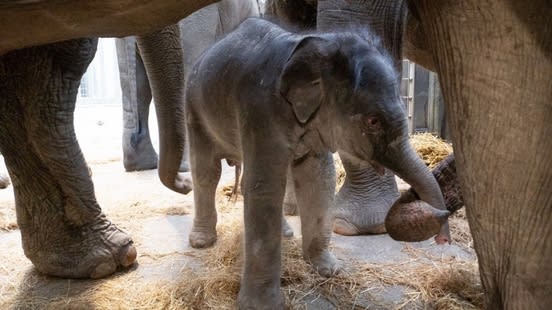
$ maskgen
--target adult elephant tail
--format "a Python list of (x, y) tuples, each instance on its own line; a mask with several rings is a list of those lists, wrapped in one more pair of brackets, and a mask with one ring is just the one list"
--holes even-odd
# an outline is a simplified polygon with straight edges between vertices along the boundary
[(158, 171), (161, 182), (171, 190), (184, 194), (190, 193), (192, 187), (191, 178), (178, 173), (182, 158), (185, 154), (186, 137), (184, 111), (184, 62), (183, 53), (180, 42), (180, 31), (177, 25), (173, 25), (146, 35), (138, 36), (137, 41), (150, 83), (154, 100), (159, 129), (159, 156)]

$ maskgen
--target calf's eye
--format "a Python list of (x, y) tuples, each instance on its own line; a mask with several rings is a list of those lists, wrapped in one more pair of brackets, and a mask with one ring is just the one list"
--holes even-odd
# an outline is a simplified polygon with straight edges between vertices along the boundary
[(379, 119), (375, 117), (368, 117), (367, 120), (367, 124), (370, 126), (378, 126), (380, 123)]

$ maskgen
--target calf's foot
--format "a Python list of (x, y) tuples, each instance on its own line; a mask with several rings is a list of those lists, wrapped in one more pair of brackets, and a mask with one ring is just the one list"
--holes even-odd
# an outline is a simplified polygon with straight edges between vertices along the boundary
[(149, 135), (149, 131), (145, 130), (141, 132), (135, 132), (134, 127), (132, 131), (126, 128), (125, 127), (123, 135), (123, 164), (126, 172), (156, 169), (158, 162), (158, 156), (154, 149)]
[(339, 274), (341, 271), (341, 267), (338, 261), (333, 254), (331, 254), (328, 250), (324, 250), (316, 256), (305, 257), (305, 261), (306, 260), (311, 263), (313, 267), (321, 276), (326, 277), (330, 277)]
[(242, 285), (239, 292), (238, 299), (238, 308), (241, 310), (269, 310), (284, 309), (285, 303), (285, 299), (281, 291), (279, 285), (271, 285), (261, 284), (261, 286), (253, 289), (244, 286), (244, 282), (242, 279)]
[(216, 229), (202, 227), (198, 227), (195, 223), (189, 236), (189, 241), (190, 245), (194, 248), (206, 248), (211, 246), (217, 241), (217, 236)]

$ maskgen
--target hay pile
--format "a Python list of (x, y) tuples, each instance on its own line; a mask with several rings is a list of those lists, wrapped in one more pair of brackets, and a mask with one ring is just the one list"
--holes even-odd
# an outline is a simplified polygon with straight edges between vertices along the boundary
[[(325, 300), (339, 308), (363, 309), (374, 304), (382, 290), (386, 287), (399, 285), (406, 288), (408, 299), (395, 308), (402, 309), (430, 306), (437, 309), (481, 309), (483, 304), (483, 296), (476, 262), (454, 258), (439, 258), (430, 256), (422, 250), (413, 248), (406, 245), (405, 250), (412, 259), (404, 263), (380, 264), (360, 262), (346, 262), (346, 270), (339, 275), (329, 279), (320, 276), (302, 259), (301, 243), (300, 239), (283, 239), (282, 256), (282, 274), (281, 285), (286, 298), (287, 307), (291, 309), (303, 309), (307, 302), (319, 299)], [(180, 283), (177, 288), (178, 292), (174, 295), (182, 299), (183, 303), (194, 309), (234, 309), (239, 287), (239, 283), (242, 261), (242, 230), (241, 213), (218, 226), (219, 240), (214, 248), (204, 258), (207, 269), (194, 277), (195, 281)]]
[(453, 214), (449, 218), (449, 225), (452, 239), (452, 243), (459, 246), (466, 251), (474, 255), (475, 255), (473, 239), (472, 235), (471, 235), (467, 219), (466, 217), (465, 208), (463, 208), (458, 210)]
[[(429, 306), (436, 309), (480, 309), (482, 305), (482, 293), (476, 263), (457, 259), (437, 259), (422, 252), (410, 249), (411, 261), (403, 264), (380, 264), (352, 262), (350, 268), (337, 277), (328, 279), (318, 276), (302, 258), (299, 240), (284, 240), (283, 253), (282, 289), (286, 297), (287, 307), (291, 309), (301, 309), (305, 307), (305, 303), (317, 299), (324, 299), (340, 308), (362, 309), (373, 304), (384, 287), (400, 285), (407, 289), (407, 299), (395, 309), (408, 309)], [(165, 283), (155, 290), (150, 288), (145, 290), (141, 287), (134, 287), (138, 282), (133, 280), (131, 285), (132, 291), (141, 291), (139, 298), (130, 303), (128, 297), (120, 304), (121, 300), (113, 301), (113, 291), (129, 289), (126, 285), (105, 285), (95, 293), (89, 301), (94, 301), (96, 308), (111, 308), (114, 304), (124, 308), (173, 309), (235, 309), (239, 285), (242, 260), (242, 227), (239, 220), (232, 219), (219, 227), (219, 240), (214, 248), (206, 251), (202, 258), (205, 262), (205, 268), (198, 272), (188, 268), (182, 271), (183, 280), (175, 284)]]
[[(481, 309), (483, 304), (482, 293), (476, 262), (455, 258), (441, 258), (430, 256), (422, 249), (415, 249), (405, 244), (405, 251), (410, 259), (399, 263), (370, 263), (350, 260), (344, 263), (345, 270), (339, 275), (329, 279), (320, 276), (302, 259), (300, 239), (283, 239), (282, 256), (282, 287), (288, 309), (305, 309), (307, 303), (318, 300), (332, 304), (338, 308), (356, 309), (375, 308), (414, 309), (422, 308), (449, 309)], [(0, 298), (0, 307), (63, 309), (235, 309), (242, 266), (242, 204), (232, 204), (223, 196), (221, 220), (217, 228), (219, 239), (213, 248), (179, 255), (194, 256), (202, 266), (185, 266), (180, 271), (176, 281), (144, 279), (135, 272), (122, 273), (109, 279), (94, 281), (84, 281), (85, 287), (71, 293), (53, 294), (47, 297), (31, 292), (20, 292), (15, 300)], [(391, 287), (399, 287), (405, 291), (401, 303), (393, 306), (386, 304), (380, 305), (382, 292)], [(34, 275), (22, 281), (19, 288), (33, 288), (42, 276)], [(174, 260), (179, 257), (171, 256), (166, 259)], [(77, 286), (78, 281), (73, 280), (73, 286)]]
[(410, 140), (411, 144), (422, 159), (430, 169), (433, 169), (436, 165), (453, 151), (452, 145), (437, 137), (430, 133), (420, 133), (411, 135)]
[(336, 174), (336, 191), (340, 191), (339, 190), (343, 184), (344, 184), (346, 175), (344, 167), (342, 162), (338, 154), (334, 154), (334, 162)]
[[(410, 309), (422, 305), (440, 309), (481, 309), (483, 304), (483, 296), (476, 262), (453, 258), (441, 259), (429, 256), (421, 250), (405, 247), (412, 260), (399, 264), (380, 264), (356, 262), (347, 262), (348, 268), (339, 276), (328, 279), (320, 276), (302, 259), (300, 239), (283, 239), (282, 277), (281, 282), (286, 299), (287, 308), (300, 309), (305, 307), (307, 302), (319, 299), (325, 300), (339, 308), (362, 309), (373, 305), (379, 293), (386, 287), (399, 285), (406, 288), (408, 298), (396, 309)], [(191, 276), (196, 280), (183, 282), (174, 287), (175, 291), (170, 295), (176, 297), (175, 305), (185, 305), (193, 309), (234, 309), (238, 292), (242, 260), (242, 229), (241, 220), (235, 218), (219, 226), (219, 240), (214, 248), (204, 257), (207, 270)]]

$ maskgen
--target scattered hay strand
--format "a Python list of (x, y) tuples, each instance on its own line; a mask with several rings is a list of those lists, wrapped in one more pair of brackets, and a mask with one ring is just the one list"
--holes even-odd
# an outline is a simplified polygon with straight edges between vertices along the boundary
[(411, 144), (422, 159), (431, 170), (442, 160), (448, 155), (453, 152), (452, 145), (430, 133), (420, 133), (411, 135), (410, 140)]
[[(396, 309), (409, 309), (418, 305), (430, 305), (438, 309), (482, 309), (483, 297), (476, 262), (453, 258), (441, 258), (431, 257), (420, 250), (411, 250), (408, 254), (412, 257), (410, 261), (390, 264), (382, 264), (351, 262), (349, 267), (339, 275), (329, 279), (319, 276), (302, 257), (301, 241), (297, 239), (283, 239), (282, 254), (282, 272), (281, 285), (286, 298), (287, 307), (291, 309), (303, 308), (306, 302), (322, 298), (340, 308), (365, 308), (359, 301), (369, 300), (372, 304), (384, 287), (401, 285), (408, 289), (408, 299)], [(207, 270), (194, 277), (194, 282), (179, 283), (176, 296), (193, 309), (234, 309), (238, 292), (242, 261), (242, 235), (243, 229), (240, 211), (228, 216), (218, 228), (219, 238), (215, 247), (205, 254), (204, 261)]]
[(15, 207), (13, 203), (9, 203), (5, 205), (0, 207), (0, 231), (9, 231), (13, 230), (18, 229), (18, 225), (16, 221)]
[(142, 200), (138, 200), (131, 203), (120, 203), (120, 206), (104, 211), (113, 221), (125, 221), (130, 218), (135, 219), (143, 219), (152, 217), (156, 215), (190, 215), (192, 207), (190, 203), (184, 203), (171, 205), (167, 207), (159, 208), (151, 207), (151, 202)]
[[(334, 160), (336, 175), (336, 192), (339, 190), (345, 181), (345, 171), (342, 162), (337, 153), (334, 156)], [(243, 200), (242, 192), (240, 187), (237, 191), (234, 191), (235, 182), (231, 182), (222, 186), (221, 193), (229, 199), (238, 200)], [(236, 194), (236, 196), (233, 195)]]
[(334, 154), (334, 162), (336, 174), (336, 191), (340, 191), (339, 190), (343, 184), (344, 184), (346, 175), (344, 167), (342, 162), (338, 154)]
[(451, 234), (452, 239), (452, 243), (458, 245), (466, 251), (475, 255), (475, 252), (473, 248), (473, 238), (470, 232), (468, 222), (466, 217), (465, 208), (463, 208), (456, 211), (449, 219), (449, 223)]

